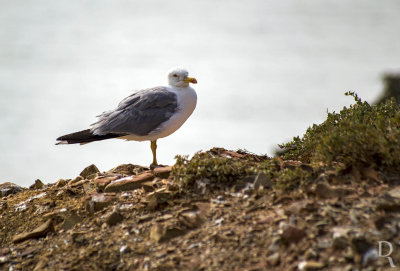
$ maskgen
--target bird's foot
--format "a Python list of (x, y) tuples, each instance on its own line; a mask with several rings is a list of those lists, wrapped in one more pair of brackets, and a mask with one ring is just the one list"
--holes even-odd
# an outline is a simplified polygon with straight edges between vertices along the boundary
[(154, 163), (153, 162), (150, 166), (150, 169), (153, 170), (158, 167), (159, 167), (159, 165)]

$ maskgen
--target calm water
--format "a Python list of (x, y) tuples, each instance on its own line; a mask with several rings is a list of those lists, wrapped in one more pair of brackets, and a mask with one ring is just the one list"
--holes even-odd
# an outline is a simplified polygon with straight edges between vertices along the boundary
[(84, 167), (92, 163), (104, 171), (122, 163), (148, 165), (151, 161), (149, 142), (128, 142), (113, 140), (80, 146), (54, 146), (55, 138), (63, 134), (87, 128), (102, 111), (114, 108), (119, 101), (134, 90), (164, 84), (166, 71), (172, 67), (185, 66), (197, 80), (198, 105), (193, 115), (182, 128), (168, 138), (159, 140), (158, 157), (160, 163), (173, 164), (175, 154), (190, 154), (216, 146), (232, 149), (242, 148), (257, 153), (273, 153), (276, 145), (304, 132), (311, 124), (323, 121), (327, 111), (339, 110), (353, 101), (342, 94), (348, 90), (356, 90), (363, 99), (372, 101), (378, 96), (382, 87), (380, 78), (383, 72), (400, 70), (400, 1), (353, 0), (218, 1), (212, 0), (192, 2), (182, 0), (168, 1), (54, 1), (48, 0), (10, 1), (0, 0), (0, 182), (9, 181), (28, 187), (37, 177), (46, 183), (77, 176)]

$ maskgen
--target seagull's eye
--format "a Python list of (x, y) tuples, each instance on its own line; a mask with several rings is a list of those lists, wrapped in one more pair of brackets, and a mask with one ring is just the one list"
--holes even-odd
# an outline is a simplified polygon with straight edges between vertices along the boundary
[(178, 75), (177, 74), (173, 74), (173, 77), (178, 77)]

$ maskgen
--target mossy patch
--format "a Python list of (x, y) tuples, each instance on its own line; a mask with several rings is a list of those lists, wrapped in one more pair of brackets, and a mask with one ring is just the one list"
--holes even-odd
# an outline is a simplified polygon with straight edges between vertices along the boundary
[(298, 160), (308, 163), (322, 163), (331, 165), (334, 162), (339, 162), (346, 166), (365, 167), (371, 167), (391, 171), (400, 168), (400, 115), (399, 106), (394, 99), (375, 105), (371, 105), (359, 98), (355, 92), (347, 92), (346, 95), (351, 96), (355, 99), (355, 104), (348, 107), (344, 107), (339, 113), (328, 113), (326, 121), (319, 125), (314, 125), (308, 129), (302, 138), (298, 137), (294, 137), (292, 141), (288, 143), (280, 145), (283, 150), (280, 158)]
[(265, 173), (269, 179), (271, 179), (278, 189), (291, 190), (309, 182), (313, 175), (313, 171), (307, 170), (299, 166), (287, 168), (282, 166), (283, 161), (278, 158), (270, 158), (259, 161), (254, 161), (258, 159), (240, 159), (233, 157), (223, 157), (213, 155), (213, 150), (196, 153), (191, 160), (186, 156), (176, 156), (177, 161), (172, 170), (172, 174), (175, 180), (180, 184), (181, 188), (187, 189), (193, 188), (198, 180), (202, 180), (207, 179), (211, 184), (228, 186), (236, 184), (238, 180), (242, 179), (246, 176), (254, 176), (259, 173)]
[(201, 152), (194, 155), (192, 159), (189, 160), (187, 156), (176, 156), (176, 163), (172, 169), (172, 173), (175, 179), (184, 187), (193, 186), (196, 180), (203, 179), (208, 179), (213, 182), (220, 183), (231, 183), (236, 179), (247, 174), (251, 169), (253, 162), (249, 161), (244, 161), (234, 158), (215, 156), (207, 152)]

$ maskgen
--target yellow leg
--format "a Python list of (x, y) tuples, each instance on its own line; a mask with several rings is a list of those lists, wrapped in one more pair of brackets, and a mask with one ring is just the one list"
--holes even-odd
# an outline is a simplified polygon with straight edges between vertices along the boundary
[(151, 148), (153, 156), (153, 160), (152, 165), (156, 166), (158, 165), (156, 155), (156, 151), (157, 147), (156, 140), (152, 141), (151, 142)]

